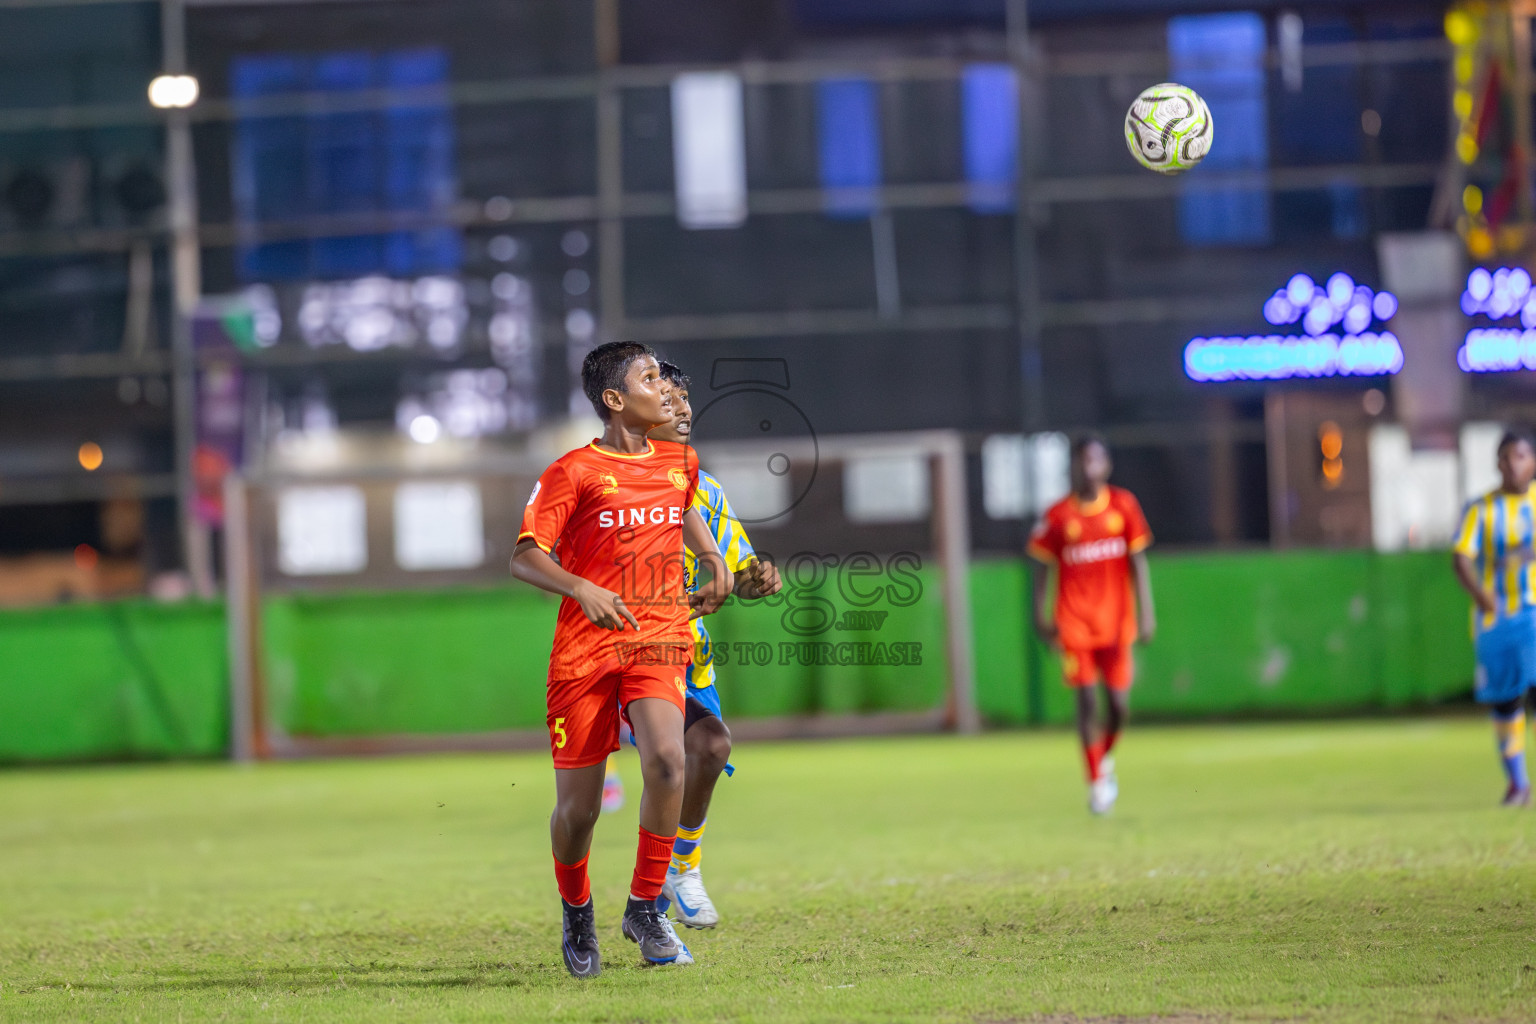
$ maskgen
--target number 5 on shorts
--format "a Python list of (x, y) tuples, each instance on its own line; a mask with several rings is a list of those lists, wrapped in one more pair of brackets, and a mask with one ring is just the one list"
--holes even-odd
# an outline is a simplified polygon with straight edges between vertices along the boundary
[(551, 730), (555, 748), (560, 749), (565, 746), (568, 738), (563, 725), (566, 719), (562, 717), (555, 719)]

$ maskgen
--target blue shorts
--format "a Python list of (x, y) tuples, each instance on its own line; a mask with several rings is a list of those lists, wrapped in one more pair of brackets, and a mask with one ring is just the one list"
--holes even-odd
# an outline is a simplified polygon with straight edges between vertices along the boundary
[[(700, 717), (692, 708), (693, 704), (723, 721), (722, 709), (719, 694), (715, 685), (700, 688), (688, 687), (686, 691), (685, 708), (685, 729)], [(626, 729), (622, 736), (630, 745), (639, 747), (632, 731)], [(735, 767), (733, 763), (728, 762), (724, 769), (726, 776), (734, 775)]]
[(686, 691), (686, 697), (699, 703), (716, 717), (723, 721), (722, 707), (717, 687), (713, 684), (708, 686), (699, 688), (689, 686)]
[(1529, 689), (1536, 688), (1536, 609), (1526, 609), (1513, 616), (1502, 618), (1476, 637), (1475, 647), (1477, 661), (1474, 696), (1479, 703), (1498, 704), (1522, 698)]

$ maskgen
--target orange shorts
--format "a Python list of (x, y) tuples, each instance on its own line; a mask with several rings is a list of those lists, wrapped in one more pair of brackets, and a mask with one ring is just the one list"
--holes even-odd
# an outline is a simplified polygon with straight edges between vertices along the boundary
[(547, 690), (547, 721), (554, 767), (563, 769), (587, 767), (602, 762), (620, 747), (620, 708), (639, 698), (657, 698), (669, 701), (682, 712), (685, 706), (686, 676), (690, 647), (678, 644), (675, 657), (671, 645), (657, 645), (657, 658), (627, 657), (623, 663), (614, 655), (585, 676), (573, 679), (549, 680)]
[(1116, 690), (1126, 690), (1131, 686), (1134, 674), (1134, 660), (1131, 647), (1128, 643), (1114, 646), (1087, 650), (1066, 649), (1062, 654), (1066, 685), (1076, 688), (1092, 686), (1102, 679), (1109, 688)]

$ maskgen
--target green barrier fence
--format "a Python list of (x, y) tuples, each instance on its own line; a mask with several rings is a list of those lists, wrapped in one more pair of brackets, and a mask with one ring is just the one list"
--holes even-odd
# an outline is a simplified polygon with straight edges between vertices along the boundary
[[(1456, 699), (1470, 693), (1471, 656), (1466, 607), (1442, 553), (1377, 555), (1365, 551), (1155, 555), (1152, 562), (1161, 628), (1155, 644), (1142, 649), (1134, 708), (1148, 717), (1180, 718), (1401, 708)], [(264, 654), (272, 720), (292, 735), (327, 736), (477, 732), (542, 726), (545, 673), (557, 602), (546, 595), (510, 583), (503, 587), (431, 592), (275, 596), (263, 602)], [(0, 614), (0, 761), (217, 755), (226, 749), (228, 709), (222, 608), (215, 604), (157, 605), (129, 602)], [(912, 564), (887, 561), (796, 575), (785, 595), (769, 601), (734, 603), (709, 620), (727, 715), (741, 717), (931, 709), (942, 703), (948, 683), (938, 574)], [(1055, 658), (1039, 648), (1027, 630), (1026, 574), (1018, 560), (982, 560), (972, 566), (971, 586), (978, 703), (986, 720), (998, 724), (1069, 722), (1072, 709)]]
[[(1308, 552), (1174, 555), (1152, 560), (1161, 624), (1156, 644), (1143, 648), (1135, 706), (1144, 715), (1179, 717), (1391, 708), (1446, 700), (1469, 691), (1471, 659), (1465, 605), (1441, 553)], [(535, 728), (542, 724), (544, 671), (553, 625), (555, 600), (519, 587), (474, 592), (276, 599), (268, 603), (268, 659), (277, 720), (294, 734), (327, 735)], [(723, 700), (730, 714), (742, 717), (927, 709), (942, 702), (947, 682), (942, 613), (936, 572), (888, 562), (851, 571), (792, 574), (784, 596), (759, 602), (734, 602), (709, 620)], [(975, 562), (971, 578), (978, 702), (986, 719), (1001, 724), (1070, 722), (1072, 707), (1055, 658), (1040, 650), (1026, 628), (1026, 578), (1018, 560)]]
[(291, 735), (348, 736), (474, 732), (540, 727), (544, 724), (545, 680), (558, 600), (529, 587), (510, 584), (505, 587), (444, 591), (274, 597), (264, 603), (265, 660), (271, 720)]
[[(1150, 560), (1160, 627), (1155, 643), (1139, 648), (1133, 711), (1149, 717), (1188, 718), (1250, 714), (1300, 714), (1427, 705), (1471, 695), (1472, 658), (1467, 602), (1451, 578), (1448, 556), (1440, 553), (1299, 552), (1155, 556)], [(1071, 694), (1061, 683), (1059, 660), (1016, 638), (1026, 615), (1025, 572), (1017, 561), (976, 564), (973, 575), (979, 706), (989, 722), (1072, 721)], [(1038, 710), (1030, 715), (1026, 667), (1033, 654), (1040, 664)]]
[(149, 757), (205, 757), (224, 753), (228, 742), (227, 662), (223, 607), (216, 603), (152, 604), (135, 601), (5, 612), (0, 621), (0, 762)]

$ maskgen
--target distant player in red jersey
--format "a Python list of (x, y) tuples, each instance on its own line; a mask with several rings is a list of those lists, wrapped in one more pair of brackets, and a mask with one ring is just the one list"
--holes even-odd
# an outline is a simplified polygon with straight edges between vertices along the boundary
[[(552, 852), (564, 912), (562, 954), (574, 977), (595, 977), (601, 968), (586, 862), (593, 830), (600, 812), (606, 760), (619, 746), (621, 708), (638, 740), (644, 786), (640, 802), (639, 847), (622, 929), (650, 963), (692, 963), (692, 956), (656, 907), (677, 832), (685, 769), (684, 730), (685, 675), (692, 651), (689, 615), (715, 611), (730, 593), (733, 581), (707, 527), (692, 506), (698, 483), (698, 458), (686, 445), (647, 439), (648, 431), (673, 420), (671, 391), (649, 346), (610, 342), (591, 351), (582, 365), (583, 389), (606, 424), (603, 437), (558, 459), (543, 473), (529, 498), (511, 567), (514, 576), (561, 597), (547, 686), (547, 720), (555, 769), (557, 804), (551, 820)], [(710, 578), (692, 597), (684, 585), (684, 541)]]
[[(1130, 492), (1107, 484), (1113, 466), (1105, 441), (1090, 435), (1074, 442), (1071, 460), (1071, 494), (1046, 512), (1030, 539), (1028, 551), (1042, 566), (1033, 574), (1035, 626), (1040, 636), (1062, 653), (1067, 684), (1076, 690), (1077, 721), (1090, 783), (1090, 810), (1101, 815), (1111, 810), (1119, 794), (1111, 753), (1128, 717), (1128, 698), (1134, 671), (1131, 644), (1150, 641), (1156, 630), (1150, 576), (1145, 554), (1153, 538), (1138, 502)], [(1098, 725), (1096, 686), (1102, 680), (1109, 700), (1104, 727)], [(1047, 613), (1049, 566), (1055, 565), (1057, 581), (1053, 616)]]

